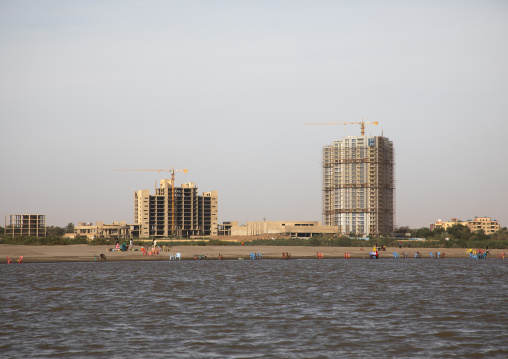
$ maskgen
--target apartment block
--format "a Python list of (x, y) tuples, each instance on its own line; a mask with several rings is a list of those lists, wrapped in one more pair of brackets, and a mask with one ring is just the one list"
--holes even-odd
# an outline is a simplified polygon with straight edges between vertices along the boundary
[(454, 218), (447, 222), (440, 219), (438, 219), (435, 223), (431, 224), (430, 229), (433, 230), (436, 228), (442, 228), (445, 230), (455, 225), (461, 224), (468, 227), (471, 232), (483, 230), (485, 234), (489, 235), (500, 230), (500, 226), (497, 220), (493, 220), (489, 217), (475, 217), (474, 220), (461, 221), (461, 220)]
[(394, 149), (392, 141), (382, 136), (350, 136), (323, 147), (323, 225), (328, 226), (338, 226), (340, 234), (347, 235), (351, 232), (358, 234), (378, 236), (391, 233), (395, 223), (395, 196)]
[(139, 229), (139, 238), (158, 237), (166, 237), (173, 235), (185, 237), (217, 235), (218, 219), (218, 191), (203, 192), (200, 196), (196, 184), (191, 182), (183, 184), (179, 187), (175, 187), (171, 179), (162, 179), (160, 183), (160, 187), (155, 189), (155, 195), (151, 195), (147, 189), (134, 192), (134, 226)]
[(5, 236), (21, 236), (42, 237), (46, 237), (46, 215), (36, 214), (25, 214), (21, 215), (5, 215)]
[(490, 217), (475, 217), (475, 219), (473, 220), (467, 220), (468, 224), (467, 224), (471, 231), (478, 231), (483, 230), (485, 234), (489, 235), (498, 231), (499, 231), (500, 227), (500, 226), (497, 220), (493, 220), (492, 221)]

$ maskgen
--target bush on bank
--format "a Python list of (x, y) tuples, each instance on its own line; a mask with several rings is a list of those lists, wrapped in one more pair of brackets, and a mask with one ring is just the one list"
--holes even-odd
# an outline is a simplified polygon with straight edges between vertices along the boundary
[[(413, 237), (420, 237), (425, 236), (426, 240), (412, 240), (387, 237), (364, 239), (363, 238), (327, 235), (317, 235), (310, 238), (296, 238), (256, 239), (244, 242), (248, 245), (267, 246), (308, 246), (331, 247), (363, 247), (367, 249), (377, 246), (396, 247), (400, 245), (404, 248), (458, 248), (478, 248), (501, 249), (508, 248), (508, 231), (506, 227), (491, 235), (487, 235), (482, 232), (470, 232), (469, 228), (459, 224), (444, 230), (439, 228), (432, 231), (427, 228), (412, 231)], [(97, 238), (89, 241), (86, 237), (70, 238), (65, 238), (61, 236), (54, 236), (42, 238), (34, 237), (19, 237), (6, 237), (0, 238), (0, 244), (37, 245), (63, 245), (82, 244), (115, 246), (116, 239)], [(157, 240), (157, 246), (209, 246), (241, 246), (242, 242), (224, 241), (217, 239), (198, 238), (193, 240), (185, 240), (175, 237)], [(151, 240), (134, 239), (134, 245), (151, 247)], [(129, 240), (120, 238), (119, 242), (129, 244)]]

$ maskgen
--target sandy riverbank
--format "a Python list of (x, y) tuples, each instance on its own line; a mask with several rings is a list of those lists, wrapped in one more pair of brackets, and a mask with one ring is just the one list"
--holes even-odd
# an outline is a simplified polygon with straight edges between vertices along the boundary
[[(175, 246), (171, 248), (171, 254), (180, 253), (183, 260), (193, 259), (198, 255), (204, 255), (209, 259), (218, 259), (220, 254), (224, 260), (229, 260), (242, 258), (249, 259), (251, 253), (261, 253), (264, 259), (282, 259), (282, 252), (291, 254), (291, 258), (317, 259), (317, 252), (322, 252), (325, 258), (344, 258), (347, 251), (353, 259), (368, 258), (371, 248), (347, 247), (317, 247), (289, 246), (285, 247), (277, 246), (246, 246)], [(108, 246), (74, 245), (32, 246), (0, 244), (0, 256), (5, 264), (8, 256), (15, 262), (22, 255), (24, 263), (43, 262), (54, 262), (77, 261), (86, 262), (94, 260), (94, 255), (105, 254), (108, 261), (159, 260), (168, 260), (169, 252), (162, 252), (157, 256), (143, 255), (138, 245), (134, 247), (139, 251), (123, 252), (119, 251), (111, 252), (107, 251)], [(422, 258), (430, 258), (429, 252), (441, 252), (446, 254), (445, 258), (468, 258), (465, 248), (453, 248), (449, 249), (437, 248), (414, 249), (410, 248), (389, 248), (379, 252), (381, 258), (393, 258), (393, 252), (398, 252), (400, 256), (404, 252), (408, 254), (408, 259), (413, 259), (417, 250), (421, 253)], [(508, 250), (491, 250), (490, 257), (495, 259), (498, 255)]]

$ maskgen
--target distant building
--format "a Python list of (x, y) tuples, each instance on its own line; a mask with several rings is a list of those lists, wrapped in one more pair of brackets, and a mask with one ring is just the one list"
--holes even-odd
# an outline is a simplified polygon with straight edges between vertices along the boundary
[(21, 236), (42, 237), (46, 237), (46, 215), (36, 214), (25, 214), (21, 215), (5, 215), (5, 236)]
[(473, 220), (469, 220), (468, 219), (467, 224), (471, 231), (476, 231), (483, 230), (485, 234), (489, 235), (498, 231), (499, 231), (500, 227), (500, 226), (497, 220), (493, 220), (492, 221), (490, 217), (475, 217), (475, 219)]
[(458, 225), (458, 224), (462, 225), (467, 226), (467, 222), (466, 221), (462, 221), (458, 219), (454, 218), (451, 219), (451, 220), (447, 222), (440, 219), (438, 219), (435, 223), (430, 225), (430, 229), (433, 230), (437, 228), (442, 228), (445, 230), (446, 230), (454, 225)]
[(217, 235), (218, 215), (218, 191), (204, 192), (200, 196), (195, 183), (184, 183), (179, 187), (174, 187), (171, 179), (162, 179), (160, 183), (160, 187), (156, 189), (155, 195), (150, 195), (149, 190), (139, 190), (134, 193), (134, 225), (140, 238), (157, 237), (167, 237), (173, 234), (184, 237)]
[(377, 236), (389, 234), (393, 232), (395, 220), (395, 210), (394, 149), (392, 141), (382, 136), (350, 136), (339, 141), (334, 141), (332, 145), (323, 146), (323, 225), (328, 226), (338, 226), (340, 234), (347, 235), (352, 232), (356, 234)]
[(291, 237), (312, 237), (313, 235), (324, 234), (338, 234), (338, 226), (321, 226), (320, 222), (312, 221), (278, 221), (274, 222), (268, 221), (249, 222), (245, 225), (239, 226), (237, 221), (230, 221), (219, 225), (218, 235), (242, 236), (283, 235)]
[(87, 237), (88, 239), (103, 238), (108, 238), (131, 239), (131, 226), (125, 223), (125, 221), (115, 222), (111, 224), (106, 224), (102, 221), (97, 221), (95, 225), (89, 222), (82, 222), (78, 223), (78, 225), (74, 227), (74, 237)]
[(440, 219), (438, 219), (435, 223), (430, 225), (430, 229), (433, 230), (437, 228), (442, 228), (445, 230), (455, 225), (460, 224), (468, 227), (471, 231), (471, 232), (483, 230), (485, 234), (489, 235), (496, 232), (500, 230), (500, 226), (497, 220), (493, 220), (489, 217), (475, 217), (475, 219), (473, 220), (462, 221), (453, 217), (449, 222), (445, 222)]

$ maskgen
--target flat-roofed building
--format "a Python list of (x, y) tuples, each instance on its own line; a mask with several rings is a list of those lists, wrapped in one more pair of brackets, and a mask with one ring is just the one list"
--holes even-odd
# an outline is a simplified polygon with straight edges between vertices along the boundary
[(431, 224), (430, 229), (433, 230), (437, 228), (442, 228), (446, 230), (451, 227), (458, 224), (462, 225), (467, 226), (467, 221), (460, 221), (462, 220), (455, 218), (453, 218), (449, 221), (443, 221), (439, 219), (433, 224)]
[(164, 179), (160, 181), (160, 187), (155, 189), (155, 195), (150, 195), (149, 190), (139, 190), (134, 193), (134, 225), (139, 231), (139, 238), (158, 237), (168, 237), (172, 235), (185, 237), (217, 235), (218, 219), (218, 191), (203, 192), (200, 196), (194, 182), (185, 183), (178, 187), (174, 187), (171, 179)]
[(435, 223), (430, 225), (430, 229), (433, 230), (436, 228), (442, 228), (446, 230), (452, 226), (460, 224), (469, 228), (471, 232), (483, 230), (485, 234), (490, 235), (500, 230), (500, 226), (497, 220), (493, 220), (489, 217), (475, 217), (475, 219), (473, 220), (462, 221), (458, 219), (454, 218), (447, 222), (438, 219)]
[(469, 220), (467, 221), (467, 225), (470, 229), (472, 231), (478, 231), (483, 230), (485, 234), (489, 235), (498, 231), (499, 231), (500, 227), (500, 226), (497, 220), (493, 220), (492, 221), (490, 217), (475, 217), (475, 219), (473, 220)]
[(238, 225), (238, 221), (232, 221), (230, 222), (224, 222), (220, 225), (218, 235), (243, 236), (282, 235), (286, 235), (290, 237), (312, 237), (313, 235), (324, 234), (338, 234), (338, 226), (322, 226), (320, 222), (316, 221), (263, 221), (249, 222), (245, 225)]
[(124, 221), (114, 222), (111, 224), (104, 224), (104, 221), (97, 221), (95, 225), (90, 222), (79, 222), (77, 226), (74, 227), (74, 237), (87, 237), (88, 239), (103, 238), (108, 238), (131, 239), (131, 225), (129, 225)]
[(21, 236), (42, 237), (46, 237), (46, 215), (38, 214), (24, 214), (20, 215), (5, 215), (5, 236)]

